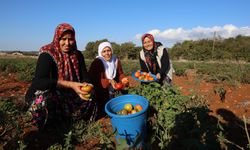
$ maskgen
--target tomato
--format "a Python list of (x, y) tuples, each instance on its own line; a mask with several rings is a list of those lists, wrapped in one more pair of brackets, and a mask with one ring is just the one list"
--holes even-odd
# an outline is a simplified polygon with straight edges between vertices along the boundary
[(138, 78), (139, 78), (140, 74), (141, 75), (140, 71), (136, 71), (138, 72), (135, 72), (135, 77)]
[(131, 114), (133, 114), (137, 113), (137, 112), (134, 108), (131, 112)]
[(148, 79), (149, 81), (153, 81), (154, 79), (154, 78), (150, 76)]
[(83, 97), (88, 98), (90, 98), (91, 94), (87, 94), (83, 95)]
[(119, 111), (118, 110), (117, 114), (122, 115), (127, 115), (128, 114), (127, 110), (123, 109)]
[(137, 104), (138, 105), (135, 105), (134, 109), (138, 112), (142, 110), (143, 109), (141, 105)]
[(124, 109), (128, 111), (129, 112), (131, 112), (133, 108), (132, 104), (128, 103), (124, 105)]
[(145, 76), (141, 75), (137, 78), (140, 80), (144, 80), (144, 77)]
[(89, 92), (93, 89), (93, 86), (89, 84), (88, 85), (82, 86), (81, 89), (82, 91)]
[(84, 96), (82, 93), (80, 97), (84, 100), (88, 100), (87, 101), (90, 99), (91, 95), (92, 94), (85, 94)]
[(117, 83), (114, 85), (116, 90), (121, 90), (123, 88), (123, 84), (121, 83)]

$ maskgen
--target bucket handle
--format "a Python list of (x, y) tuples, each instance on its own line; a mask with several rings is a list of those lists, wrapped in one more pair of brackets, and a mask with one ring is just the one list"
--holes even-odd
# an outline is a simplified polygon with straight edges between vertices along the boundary
[(121, 133), (118, 133), (117, 127), (116, 126), (114, 133), (112, 134), (116, 134), (116, 133), (121, 136), (125, 136), (126, 142), (127, 140), (128, 145), (131, 145), (132, 143), (133, 147), (137, 145), (138, 144), (140, 144), (137, 142), (141, 141), (139, 139), (141, 138), (141, 134), (137, 131), (136, 132), (135, 140), (132, 140), (129, 135), (129, 133), (128, 135), (126, 130), (124, 130), (125, 134)]

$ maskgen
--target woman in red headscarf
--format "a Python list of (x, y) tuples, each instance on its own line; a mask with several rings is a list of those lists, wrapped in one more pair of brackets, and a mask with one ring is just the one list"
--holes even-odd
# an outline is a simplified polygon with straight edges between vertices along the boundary
[(160, 42), (156, 42), (154, 39), (153, 35), (149, 34), (144, 34), (141, 39), (142, 41), (142, 48), (143, 48), (140, 52), (139, 58), (140, 60), (141, 71), (144, 72), (149, 72), (155, 75), (156, 75), (157, 78), (159, 83), (162, 85), (166, 83), (167, 85), (171, 85), (172, 77), (172, 73), (173, 69), (172, 64), (169, 58), (169, 56), (167, 50)]
[(38, 58), (35, 72), (35, 76), (33, 80), (31, 85), (26, 94), (26, 102), (31, 106), (29, 109), (32, 113), (34, 122), (39, 128), (43, 128), (45, 124), (56, 123), (56, 128), (60, 124), (67, 121), (71, 123), (72, 121), (81, 119), (90, 120), (94, 119), (95, 113), (95, 107), (94, 102), (89, 100), (82, 95), (89, 94), (79, 89), (83, 86), (89, 85), (89, 79), (83, 55), (77, 48), (75, 36), (75, 31), (72, 26), (66, 23), (64, 23), (57, 26), (53, 40), (50, 44), (44, 46), (40, 49), (40, 53)]

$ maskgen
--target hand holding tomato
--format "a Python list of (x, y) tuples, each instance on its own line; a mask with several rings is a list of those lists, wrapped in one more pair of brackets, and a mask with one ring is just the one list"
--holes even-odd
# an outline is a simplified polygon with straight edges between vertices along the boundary
[(85, 85), (80, 88), (82, 91), (88, 92), (88, 93), (92, 91), (93, 87), (93, 85), (91, 84), (87, 84)]
[(121, 81), (124, 86), (128, 86), (129, 82), (128, 78), (126, 77), (124, 77), (124, 79), (123, 77)]
[(88, 101), (90, 100), (91, 94), (91, 93), (87, 94), (81, 94), (79, 95), (81, 99)]
[(116, 90), (121, 90), (123, 88), (123, 84), (121, 83), (116, 83), (115, 82), (114, 87)]
[(85, 93), (82, 93), (79, 95), (81, 99), (89, 101), (87, 100), (90, 100), (92, 89), (93, 91), (93, 85), (88, 83), (86, 84), (85, 84), (82, 86), (80, 88), (81, 91)]
[(160, 79), (161, 77), (160, 73), (157, 73), (156, 75), (157, 79)]

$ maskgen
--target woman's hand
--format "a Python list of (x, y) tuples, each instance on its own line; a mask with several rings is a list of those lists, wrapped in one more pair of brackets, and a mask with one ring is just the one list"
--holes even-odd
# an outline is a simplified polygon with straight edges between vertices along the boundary
[(109, 82), (114, 89), (115, 89), (115, 87), (116, 81), (114, 80), (109, 80)]
[[(88, 95), (89, 93), (85, 91), (81, 90), (81, 87), (88, 85), (89, 83), (84, 82), (84, 83), (75, 82), (62, 80), (58, 80), (57, 84), (59, 87), (70, 88), (74, 90), (79, 96), (81, 99), (86, 100), (90, 100), (82, 95)], [(93, 86), (92, 84), (89, 85)]]
[(122, 83), (125, 87), (129, 85), (129, 81), (127, 77), (124, 77), (124, 79), (123, 77), (121, 81)]
[(157, 72), (156, 77), (158, 80), (162, 78), (161, 77), (160, 73), (158, 73)]

